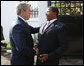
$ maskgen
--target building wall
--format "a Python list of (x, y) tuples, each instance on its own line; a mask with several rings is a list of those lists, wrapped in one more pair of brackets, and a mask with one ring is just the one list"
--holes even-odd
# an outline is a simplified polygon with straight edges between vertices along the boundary
[(10, 26), (13, 21), (16, 17), (15, 8), (15, 4), (16, 6), (17, 1), (1, 1), (1, 24), (3, 27), (3, 32), (5, 40), (9, 41), (9, 32)]
[[(15, 10), (15, 5), (19, 2), (17, 1), (1, 1), (1, 24), (3, 27), (3, 32), (5, 40), (7, 40), (9, 43), (9, 33), (10, 27), (12, 22), (15, 21), (15, 20), (17, 16)], [(46, 23), (46, 19), (45, 15), (47, 7), (47, 1), (38, 1), (38, 9), (39, 13), (37, 18), (30, 18), (28, 21), (28, 22), (31, 26), (36, 27), (41, 26), (41, 23), (42, 25), (45, 21)]]

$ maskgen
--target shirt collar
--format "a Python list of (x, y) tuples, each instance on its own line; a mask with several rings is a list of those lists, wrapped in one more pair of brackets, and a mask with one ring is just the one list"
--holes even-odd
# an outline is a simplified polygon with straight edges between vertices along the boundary
[(21, 18), (25, 23), (26, 21), (26, 20), (20, 16), (17, 17)]
[(53, 19), (49, 21), (51, 22), (49, 23), (52, 23), (58, 19)]

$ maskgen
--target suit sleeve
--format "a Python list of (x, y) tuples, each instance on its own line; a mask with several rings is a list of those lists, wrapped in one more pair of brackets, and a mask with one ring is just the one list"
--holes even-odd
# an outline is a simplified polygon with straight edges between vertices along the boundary
[(40, 32), (39, 31), (40, 27), (35, 28), (31, 26), (29, 26), (30, 28), (30, 30), (32, 34)]
[(23, 27), (20, 25), (16, 25), (13, 29), (12, 33), (12, 37), (15, 43), (14, 43), (16, 47), (16, 51), (17, 50), (19, 55), (24, 56), (28, 56), (31, 57), (29, 56), (33, 57), (35, 53), (35, 51), (33, 49), (26, 46), (26, 35), (24, 33)]
[(59, 47), (54, 51), (49, 54), (49, 59), (58, 58), (62, 55), (62, 54), (67, 48), (67, 40), (65, 27), (61, 27), (63, 28), (58, 28), (60, 29), (56, 30), (57, 36), (57, 38), (59, 42)]

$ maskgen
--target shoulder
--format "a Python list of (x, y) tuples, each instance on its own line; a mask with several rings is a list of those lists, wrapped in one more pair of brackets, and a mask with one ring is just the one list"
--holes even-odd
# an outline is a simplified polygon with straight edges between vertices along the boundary
[(11, 25), (11, 29), (14, 30), (20, 30), (24, 27), (23, 26), (20, 22), (19, 24), (18, 21), (14, 21)]
[(24, 27), (20, 24), (17, 24), (12, 28), (17, 29), (23, 28)]
[(56, 25), (55, 23), (55, 28), (59, 28), (60, 29), (66, 26), (65, 25), (65, 24), (59, 21), (57, 21)]

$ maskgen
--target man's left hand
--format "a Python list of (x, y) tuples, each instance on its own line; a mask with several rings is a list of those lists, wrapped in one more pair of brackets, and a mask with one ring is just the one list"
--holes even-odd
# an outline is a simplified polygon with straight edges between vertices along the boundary
[(39, 59), (40, 59), (41, 62), (44, 62), (48, 60), (48, 54), (41, 54)]

